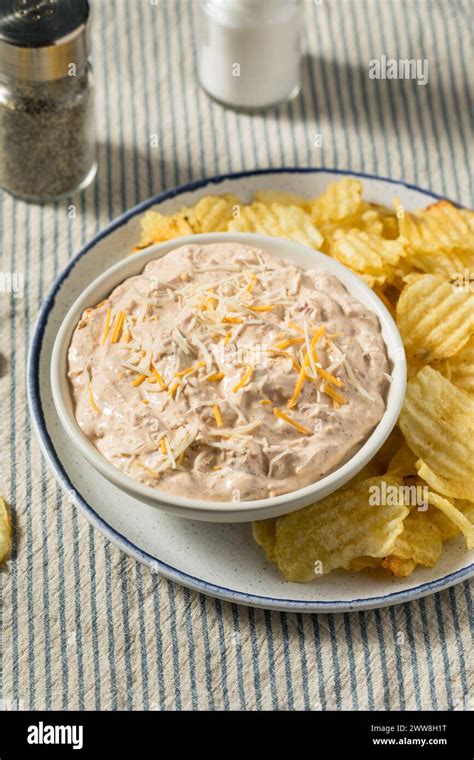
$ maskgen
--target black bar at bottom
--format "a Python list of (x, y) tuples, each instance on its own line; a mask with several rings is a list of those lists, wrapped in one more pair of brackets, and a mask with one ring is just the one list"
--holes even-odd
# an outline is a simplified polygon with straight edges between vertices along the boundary
[[(181, 712), (17, 712), (0, 712), (0, 760), (12, 760), (21, 757), (94, 757), (99, 750), (113, 753), (114, 759), (153, 755), (159, 758), (163, 754), (201, 751), (220, 756), (227, 753), (226, 744), (233, 754), (237, 751), (254, 756), (260, 750), (265, 757), (275, 748), (285, 755), (285, 748), (293, 745), (295, 753), (312, 749), (310, 755), (319, 756), (329, 750), (336, 757), (345, 752), (351, 757), (357, 750), (372, 757), (391, 757), (402, 753), (406, 756), (423, 758), (440, 757), (449, 754), (459, 760), (473, 757), (472, 734), (472, 716), (467, 712)], [(221, 732), (224, 728), (226, 738), (223, 744)]]

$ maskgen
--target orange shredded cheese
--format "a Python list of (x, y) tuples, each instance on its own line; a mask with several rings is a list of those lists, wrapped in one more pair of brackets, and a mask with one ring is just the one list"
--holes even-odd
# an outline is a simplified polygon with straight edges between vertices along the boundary
[(110, 327), (111, 315), (112, 309), (108, 308), (107, 312), (106, 321), (105, 327), (101, 343), (101, 345), (104, 345), (107, 339)]
[(282, 350), (285, 349), (291, 345), (304, 343), (304, 338), (288, 338), (275, 345), (275, 348)]
[(160, 448), (163, 454), (166, 455), (167, 455), (168, 452), (167, 445), (165, 438), (162, 438), (160, 441)]
[(232, 337), (232, 332), (230, 329), (229, 331), (226, 335), (224, 342), (224, 345), (228, 345)]
[(261, 401), (260, 399), (258, 403), (262, 405), (272, 405), (272, 402), (270, 400), (266, 399), (262, 399)]
[(120, 311), (118, 315), (117, 315), (115, 319), (111, 339), (111, 343), (115, 343), (119, 340), (123, 325), (126, 315), (126, 311)]
[(172, 397), (173, 397), (180, 384), (181, 383), (177, 382), (173, 384), (168, 391), (168, 395)]
[(292, 419), (287, 415), (279, 409), (275, 407), (273, 410), (274, 415), (280, 419), (288, 424), (292, 425), (297, 430), (305, 435), (311, 435), (311, 431), (298, 423), (298, 422)]
[(248, 382), (251, 377), (253, 373), (253, 368), (249, 366), (239, 382), (234, 386), (233, 391), (235, 393), (236, 393)]
[(299, 332), (303, 333), (304, 331), (301, 327), (292, 322), (288, 322), (288, 327)]
[(268, 312), (272, 311), (275, 307), (275, 304), (271, 305), (261, 305), (251, 306), (249, 307), (251, 311), (256, 312)]
[(153, 374), (158, 382), (161, 388), (164, 389), (166, 388), (166, 384), (159, 372), (157, 371), (155, 367), (152, 367), (151, 370)]
[(342, 405), (347, 403), (346, 399), (329, 385), (325, 385), (323, 389), (322, 387), (323, 392), (330, 396), (334, 403), (335, 401), (338, 405)]
[(132, 386), (135, 387), (137, 387), (141, 385), (147, 378), (147, 376), (142, 374), (132, 382)]
[[(217, 306), (218, 302), (217, 298), (211, 296), (207, 298), (206, 302), (207, 306), (211, 311), (215, 311), (215, 307)], [(215, 288), (211, 288), (207, 291), (210, 293), (215, 293)]]
[(343, 387), (344, 383), (341, 380), (325, 370), (321, 367), (317, 366), (317, 371), (320, 376), (337, 387)]
[(89, 385), (89, 401), (91, 406), (96, 413), (100, 413), (100, 411), (94, 399), (91, 385)]
[(222, 321), (223, 323), (234, 324), (240, 324), (244, 322), (245, 321), (241, 318), (237, 317), (226, 317), (228, 316), (224, 317)]
[(222, 372), (218, 372), (206, 377), (207, 381), (214, 382), (220, 381), (224, 377), (224, 373)]
[(298, 397), (300, 394), (306, 379), (305, 367), (303, 366), (300, 370), (292, 396), (288, 402), (287, 405), (289, 409), (293, 408), (296, 405)]
[(215, 403), (212, 408), (214, 417), (216, 422), (217, 427), (221, 427), (223, 426), (223, 422), (221, 412), (219, 406)]
[(316, 344), (320, 337), (322, 337), (325, 333), (325, 328), (326, 327), (322, 326), (318, 328), (316, 332), (313, 336), (310, 343), (311, 348), (314, 348)]
[(201, 360), (198, 364), (194, 365), (191, 367), (180, 371), (175, 373), (174, 377), (185, 377), (197, 371), (202, 367), (206, 366), (206, 362), (202, 361)]
[(268, 349), (270, 352), (275, 353), (282, 355), (286, 358), (291, 360), (294, 368), (299, 372), (301, 369), (300, 365), (298, 363), (290, 353), (281, 349)]
[[(306, 369), (310, 363), (309, 353), (307, 351), (297, 380), (293, 394), (287, 404), (288, 408), (293, 408), (295, 405), (307, 378)], [(317, 361), (317, 355), (315, 350), (315, 346), (320, 337), (325, 333), (325, 327), (320, 327), (313, 336), (310, 342), (310, 349), (316, 361)]]

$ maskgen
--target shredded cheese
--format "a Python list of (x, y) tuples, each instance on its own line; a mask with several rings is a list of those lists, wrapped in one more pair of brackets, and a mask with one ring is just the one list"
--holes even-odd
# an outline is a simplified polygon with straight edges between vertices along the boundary
[(289, 327), (294, 330), (299, 332), (302, 333), (304, 332), (302, 328), (294, 323), (295, 322), (288, 322), (288, 327)]
[(353, 369), (345, 357), (342, 362), (348, 376), (349, 381), (362, 396), (368, 400), (375, 401), (375, 399), (361, 384), (356, 377)]
[(173, 397), (177, 390), (180, 384), (179, 382), (176, 382), (169, 388), (168, 393), (169, 396)]
[(233, 387), (233, 392), (236, 393), (243, 387), (245, 386), (250, 379), (252, 375), (254, 370), (251, 366), (249, 366), (239, 382)]
[(165, 382), (160, 374), (153, 365), (152, 370), (152, 372), (158, 383), (162, 389), (165, 389), (167, 386)]
[(156, 472), (155, 472), (149, 468), (143, 463), (142, 462), (137, 460), (134, 464), (142, 469), (148, 473), (152, 478), (157, 479), (160, 475)]
[(94, 399), (91, 385), (89, 385), (89, 401), (91, 406), (96, 413), (100, 413), (100, 411)]
[(292, 453), (291, 449), (287, 448), (285, 450), (271, 459), (269, 463), (268, 477), (272, 477), (273, 472), (273, 468), (277, 461), (278, 461), (285, 456)]
[[(309, 364), (314, 364), (314, 360), (318, 358), (315, 351), (315, 346), (320, 337), (325, 334), (325, 329), (322, 325), (313, 336), (309, 344), (309, 348), (304, 356), (299, 374), (292, 397), (290, 399), (287, 404), (288, 408), (293, 408), (296, 404), (307, 377), (306, 369)], [(317, 370), (316, 365), (314, 365), (314, 369), (315, 375)], [(305, 342), (308, 336), (305, 333)]]
[(147, 376), (143, 374), (142, 374), (132, 382), (132, 386), (135, 387), (137, 387), (141, 385), (147, 378)]
[(272, 353), (276, 353), (283, 356), (291, 361), (294, 368), (299, 372), (301, 369), (301, 367), (291, 354), (289, 352), (279, 349), (268, 349), (268, 351)]
[(199, 337), (193, 336), (192, 340), (198, 349), (202, 351), (206, 363), (207, 371), (210, 372), (212, 367), (212, 357), (208, 350), (204, 344)]
[(250, 277), (250, 281), (248, 283), (246, 287), (247, 292), (252, 292), (255, 286), (257, 279), (256, 275), (252, 274)]
[(275, 348), (281, 350), (285, 349), (290, 346), (296, 344), (304, 343), (306, 339), (302, 338), (288, 338), (275, 345)]
[(321, 367), (317, 365), (317, 373), (323, 378), (330, 383), (331, 383), (337, 387), (343, 387), (344, 385), (343, 381), (333, 375)]
[(296, 406), (297, 400), (300, 394), (306, 379), (305, 367), (303, 366), (300, 370), (293, 393), (292, 397), (290, 399), (287, 404), (288, 408), (290, 409)]
[(224, 376), (224, 372), (218, 372), (210, 375), (206, 377), (206, 380), (210, 382), (216, 382), (222, 380)]
[(106, 321), (105, 327), (101, 343), (101, 345), (104, 345), (107, 339), (110, 327), (112, 309), (108, 308), (107, 312)]
[(200, 368), (205, 366), (206, 362), (202, 361), (197, 364), (184, 370), (175, 373), (174, 377), (185, 377), (195, 372), (199, 371)]
[(174, 338), (176, 342), (182, 350), (186, 355), (191, 355), (191, 350), (189, 344), (185, 338), (176, 327), (173, 332)]
[(292, 426), (300, 432), (305, 435), (311, 435), (311, 431), (296, 421), (292, 419), (277, 407), (274, 407), (273, 411), (274, 415), (283, 421)]
[(268, 312), (272, 311), (275, 307), (275, 304), (271, 305), (272, 304), (268, 305), (261, 305), (251, 306), (249, 307), (251, 311), (256, 312)]
[(114, 324), (111, 337), (111, 343), (116, 343), (120, 336), (123, 326), (124, 321), (126, 316), (126, 311), (120, 311), (114, 320)]
[(337, 403), (338, 405), (342, 405), (347, 403), (346, 399), (329, 385), (325, 384), (322, 391), (331, 397), (333, 401)]
[(223, 422), (221, 412), (219, 406), (215, 403), (212, 408), (214, 417), (216, 421), (217, 426), (219, 427), (223, 427)]

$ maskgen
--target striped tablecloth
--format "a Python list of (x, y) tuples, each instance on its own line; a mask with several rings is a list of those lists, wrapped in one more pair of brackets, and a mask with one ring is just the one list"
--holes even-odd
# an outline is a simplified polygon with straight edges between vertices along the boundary
[[(116, 709), (467, 709), (469, 702), (469, 657), (472, 647), (472, 586), (467, 581), (447, 591), (407, 605), (367, 613), (310, 616), (256, 611), (206, 598), (155, 576), (103, 539), (68, 502), (46, 466), (33, 435), (25, 397), (25, 359), (36, 315), (54, 276), (89, 237), (120, 212), (157, 191), (203, 176), (258, 167), (297, 165), (346, 168), (400, 178), (469, 204), (469, 125), (470, 9), (468, 0), (327, 0), (305, 3), (306, 56), (303, 95), (288, 106), (257, 116), (237, 115), (212, 103), (196, 82), (197, 0), (93, 0), (95, 14), (93, 35), (100, 167), (96, 183), (78, 198), (42, 207), (16, 202), (3, 193), (1, 205), (1, 271), (25, 272), (26, 291), (23, 300), (0, 294), (1, 332), (1, 464), (0, 490), (11, 506), (14, 530), (14, 556), (1, 570), (0, 707)], [(369, 60), (381, 56), (429, 60), (429, 83), (423, 87), (412, 81), (373, 81), (368, 76)], [(323, 148), (314, 147), (314, 133), (323, 135)], [(76, 204), (76, 218), (67, 213), (70, 202)]]

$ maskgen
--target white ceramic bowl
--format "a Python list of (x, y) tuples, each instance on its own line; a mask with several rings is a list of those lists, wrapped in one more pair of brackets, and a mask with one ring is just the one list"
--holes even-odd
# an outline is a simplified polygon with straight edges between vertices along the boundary
[[(125, 258), (105, 272), (90, 284), (68, 311), (57, 334), (51, 357), (51, 383), (54, 402), (61, 422), (72, 444), (81, 452), (94, 468), (118, 488), (147, 504), (187, 518), (216, 522), (241, 522), (278, 516), (295, 510), (317, 501), (342, 486), (359, 472), (373, 457), (383, 444), (396, 423), (404, 397), (406, 382), (406, 357), (399, 332), (389, 312), (373, 291), (348, 269), (324, 254), (289, 240), (245, 233), (212, 233), (175, 239), (149, 248), (141, 252)], [(238, 242), (260, 248), (305, 269), (316, 268), (324, 269), (336, 275), (350, 293), (377, 315), (392, 367), (392, 380), (388, 392), (386, 410), (378, 425), (363, 445), (352, 458), (332, 473), (310, 485), (287, 494), (265, 499), (241, 502), (220, 502), (177, 496), (160, 489), (143, 485), (115, 467), (100, 453), (82, 431), (75, 420), (67, 373), (67, 353), (74, 330), (84, 309), (95, 305), (108, 296), (113, 289), (127, 278), (141, 273), (148, 262), (164, 255), (175, 248), (188, 244), (204, 245), (219, 242)]]

